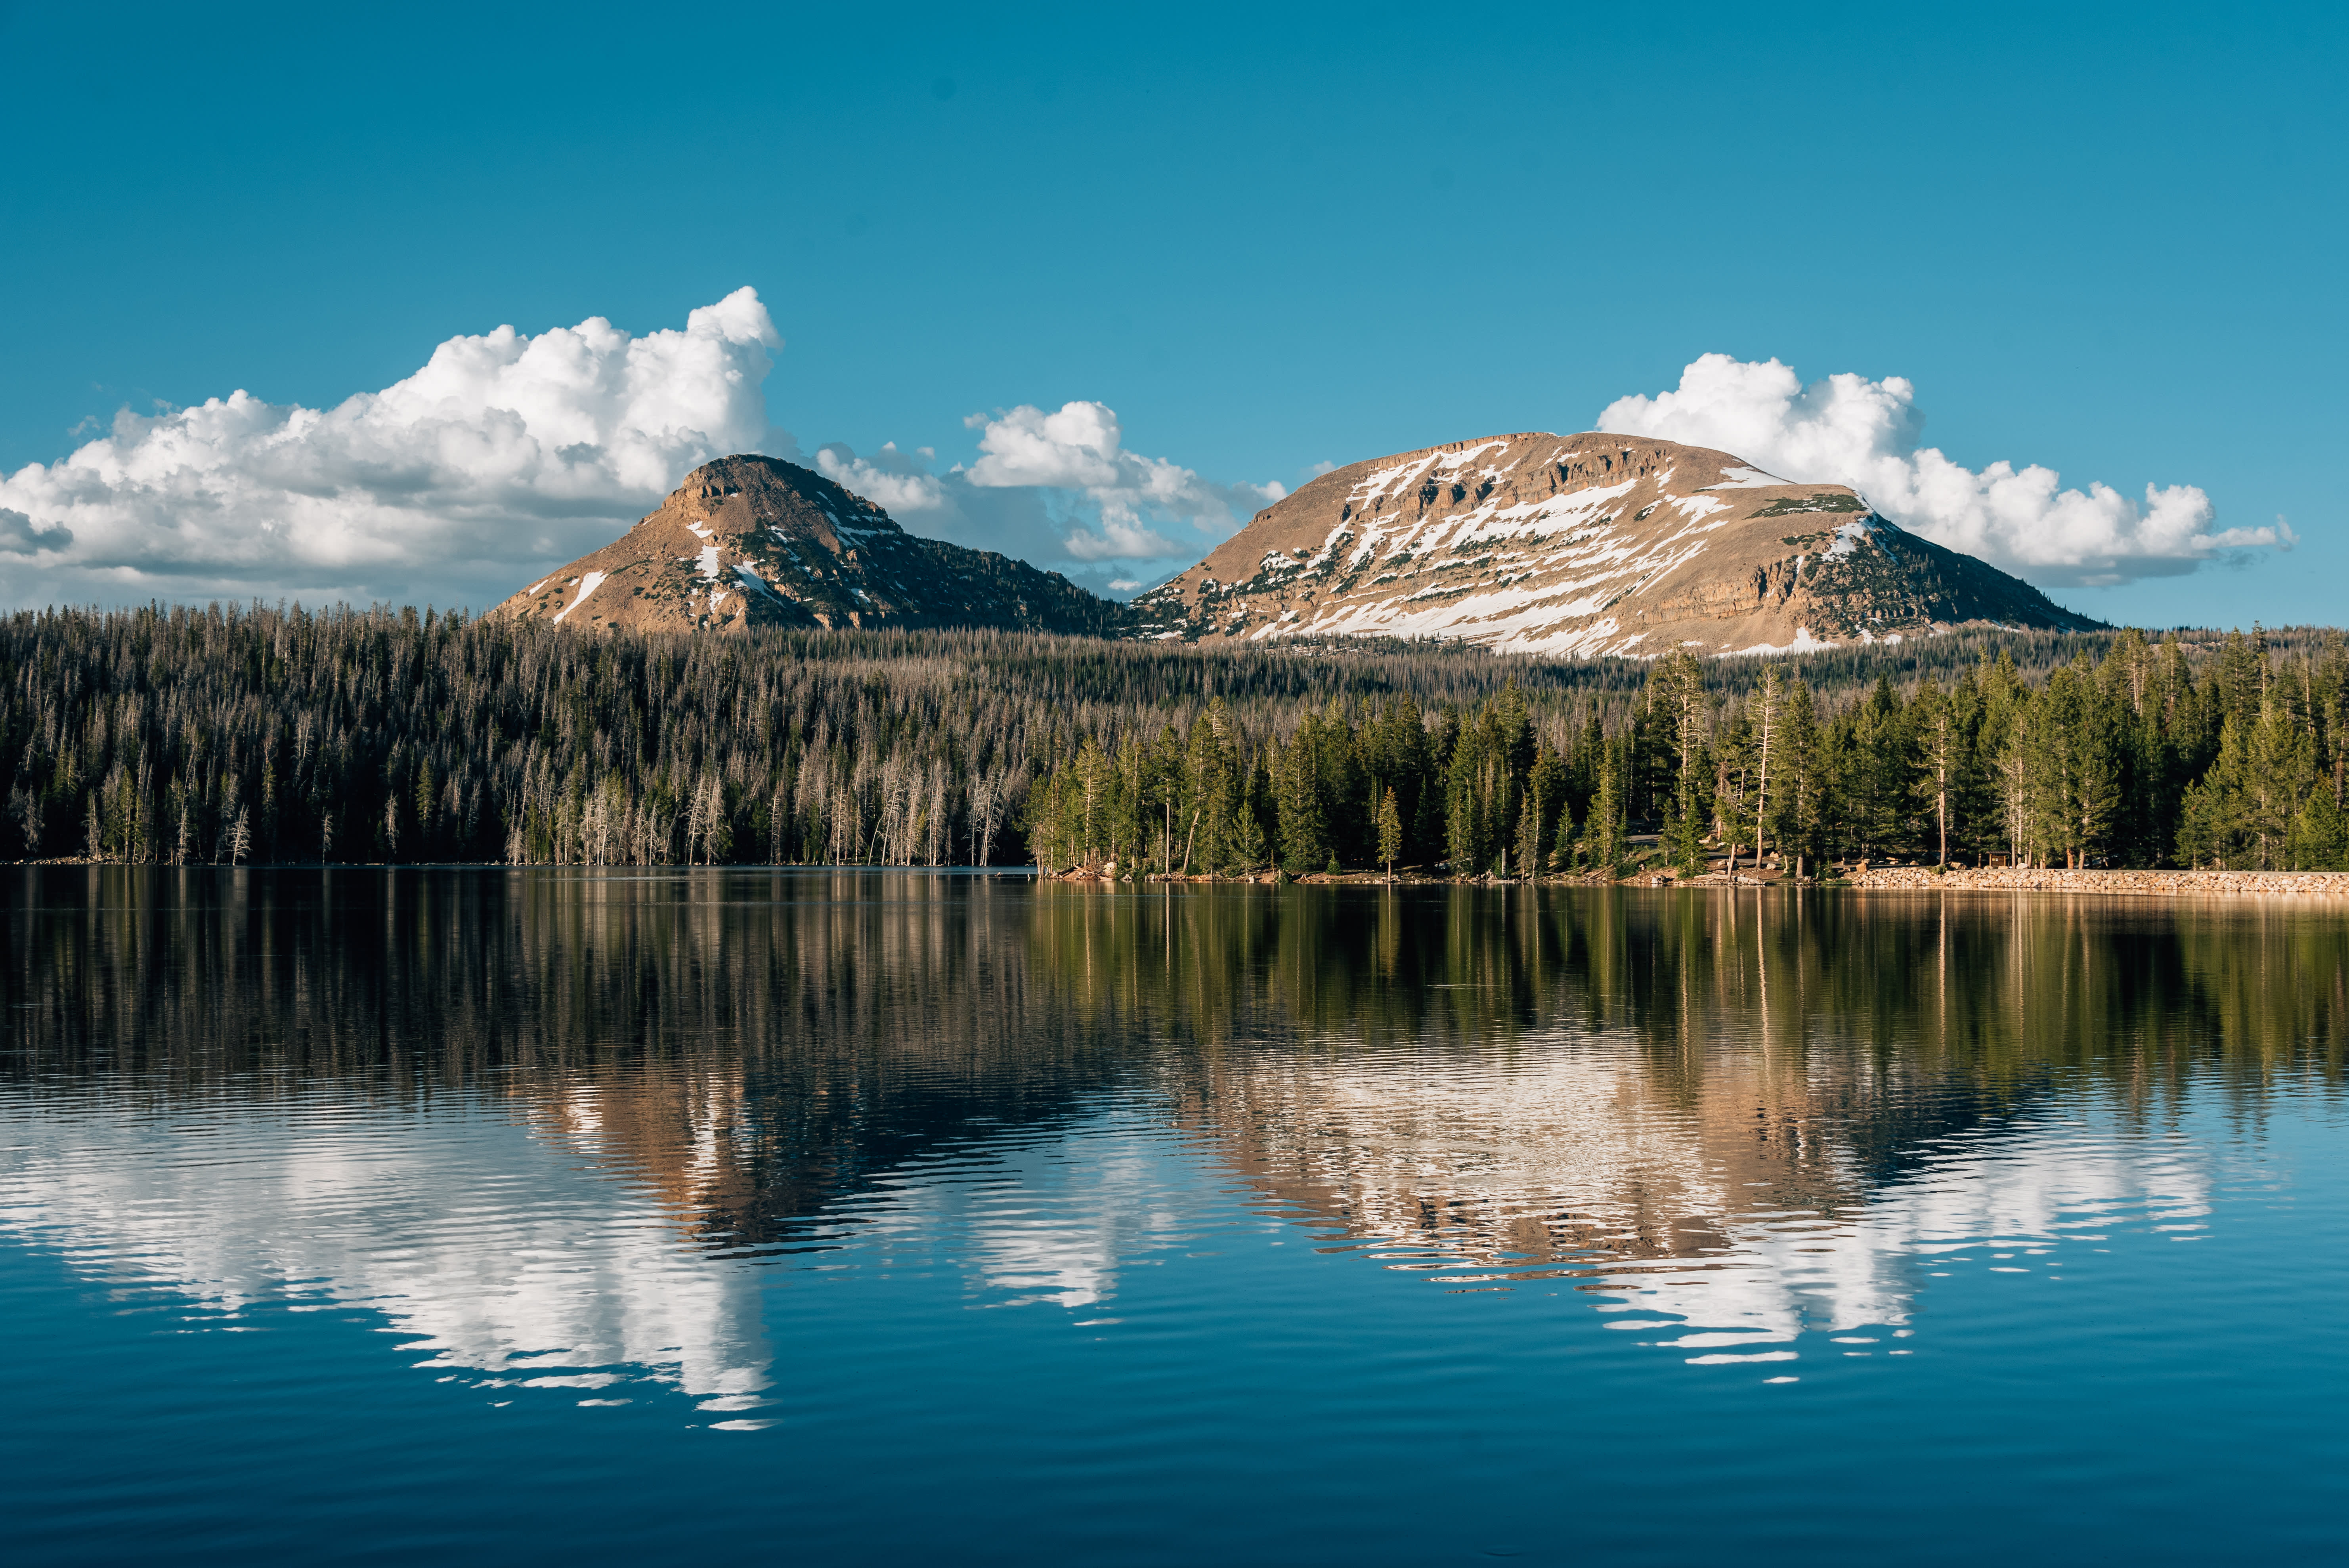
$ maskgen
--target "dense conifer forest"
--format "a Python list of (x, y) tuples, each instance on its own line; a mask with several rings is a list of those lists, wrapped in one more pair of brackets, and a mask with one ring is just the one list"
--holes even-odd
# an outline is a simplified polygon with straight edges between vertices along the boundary
[(1762, 855), (1805, 871), (1852, 861), (2349, 870), (2349, 657), (2339, 634), (1966, 634), (1776, 660), (1548, 663), (1434, 645), (1192, 646), (988, 632), (764, 632), (728, 638), (585, 633), (424, 612), (249, 608), (21, 613), (0, 623), (0, 855), (174, 863), (306, 862), (1117, 864), (1122, 874), (1389, 868), (1513, 876), (1616, 868), (1645, 835), (1680, 866)]

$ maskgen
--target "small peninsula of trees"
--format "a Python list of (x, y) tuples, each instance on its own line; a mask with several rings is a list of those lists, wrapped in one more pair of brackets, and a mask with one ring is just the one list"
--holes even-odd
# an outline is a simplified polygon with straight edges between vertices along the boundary
[(1794, 868), (1863, 860), (2349, 871), (2349, 655), (2339, 634), (1968, 634), (1778, 660), (1547, 663), (1432, 645), (1188, 646), (994, 632), (761, 632), (732, 638), (584, 633), (448, 614), (261, 608), (19, 614), (0, 624), (0, 854), (162, 863), (313, 862), (1092, 864), (1135, 875), (1404, 867), (1513, 877), (1614, 868), (1649, 834), (1677, 864), (1766, 855)]

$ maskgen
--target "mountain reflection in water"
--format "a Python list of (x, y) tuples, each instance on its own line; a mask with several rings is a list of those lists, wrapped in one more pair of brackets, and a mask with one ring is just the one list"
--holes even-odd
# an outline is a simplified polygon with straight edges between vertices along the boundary
[(974, 1304), (1091, 1309), (1118, 1295), (1122, 1271), (1184, 1242), (1150, 1161), (1192, 1161), (1247, 1208), (1296, 1221), (1318, 1244), (1459, 1291), (1556, 1282), (1695, 1363), (1789, 1358), (1806, 1333), (1911, 1335), (1916, 1287), (1938, 1259), (2002, 1243), (2044, 1268), (2123, 1222), (2190, 1236), (2209, 1211), (2212, 1178), (2194, 1144), (2158, 1134), (2193, 1085), (2253, 1122), (2280, 1079), (2340, 1088), (2349, 919), (2276, 905), (1564, 889), (1081, 888), (993, 876), (837, 872), (239, 872), (43, 868), (15, 873), (5, 903), (7, 1031), (0, 1053), (0, 1225), (122, 1289), (168, 1289), (230, 1316), (264, 1296), (366, 1305), (447, 1374), (612, 1395), (647, 1377), (750, 1426), (775, 1383), (764, 1270), (819, 1269), (896, 1236), (949, 1252)]

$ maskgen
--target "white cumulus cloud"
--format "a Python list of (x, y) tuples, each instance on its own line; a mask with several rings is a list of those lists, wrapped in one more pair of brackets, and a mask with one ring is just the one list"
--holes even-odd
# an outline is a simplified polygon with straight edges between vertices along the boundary
[(982, 457), (966, 470), (969, 483), (979, 488), (1047, 488), (1081, 493), (1100, 512), (1098, 527), (1075, 529), (1066, 537), (1071, 554), (1088, 560), (1179, 557), (1195, 547), (1174, 542), (1151, 525), (1155, 521), (1185, 521), (1218, 542), (1237, 527), (1241, 516), (1283, 498), (1287, 492), (1279, 483), (1226, 485), (1210, 483), (1186, 467), (1125, 450), (1117, 413), (1098, 401), (1070, 401), (1052, 413), (1025, 404), (992, 417), (972, 415), (966, 424), (979, 428)]
[(35, 554), (36, 570), (9, 573), (19, 601), (287, 594), (495, 602), (533, 565), (591, 550), (654, 505), (696, 464), (770, 443), (761, 385), (781, 340), (757, 293), (746, 287), (689, 315), (685, 327), (633, 336), (600, 316), (531, 337), (510, 327), (446, 340), (413, 376), (326, 409), (269, 403), (243, 391), (150, 417), (122, 412), (109, 433), (57, 461), (0, 475), (0, 551)]
[[(601, 317), (530, 335), (511, 327), (447, 339), (412, 376), (326, 408), (272, 403), (244, 391), (146, 417), (124, 409), (108, 432), (56, 461), (0, 474), (0, 603), (125, 603), (254, 597), (491, 605), (548, 568), (598, 548), (657, 504), (695, 466), (730, 453), (760, 450), (799, 461), (797, 442), (768, 423), (764, 386), (781, 340), (759, 294), (747, 286), (688, 315), (685, 326), (633, 335)], [(1172, 460), (1127, 451), (1117, 414), (1101, 402), (1072, 401), (1052, 414), (1027, 405), (965, 421), (979, 436), (969, 465), (942, 464), (933, 448), (822, 446), (809, 460), (822, 474), (883, 506), (913, 531), (1012, 555), (1113, 593), (1191, 564), (1283, 487), (1216, 484)]]
[(949, 505), (944, 483), (923, 465), (936, 457), (933, 449), (923, 448), (911, 454), (901, 452), (894, 442), (889, 442), (870, 458), (861, 458), (845, 443), (831, 443), (819, 449), (814, 459), (818, 470), (839, 485), (875, 503), (894, 515), (938, 511)]
[(978, 458), (938, 471), (930, 448), (904, 452), (893, 442), (864, 457), (841, 442), (821, 448), (814, 460), (825, 476), (876, 501), (919, 531), (967, 545), (1002, 552), (1069, 574), (1096, 592), (1127, 593), (1197, 561), (1257, 510), (1287, 494), (1281, 484), (1218, 484), (1175, 462), (1129, 451), (1116, 411), (1098, 401), (1075, 400), (1050, 412), (1030, 404), (967, 418), (965, 427), (978, 431)]
[(1113, 410), (1096, 401), (1071, 401), (1050, 415), (1033, 406), (1019, 406), (991, 419), (974, 414), (965, 424), (983, 429), (978, 445), (985, 455), (968, 469), (973, 483), (992, 488), (1033, 486), (1088, 490), (1118, 490), (1130, 475), (1147, 486), (1165, 463), (1122, 452), (1122, 428)]
[(1105, 511), (1095, 527), (1073, 526), (1064, 541), (1070, 554), (1078, 560), (1092, 562), (1173, 559), (1194, 551), (1132, 518), (1111, 515)]
[(1807, 385), (1777, 359), (1754, 364), (1709, 353), (1686, 366), (1676, 390), (1622, 397), (1601, 411), (1595, 428), (1614, 433), (1651, 436), (1730, 452), (1792, 481), (1849, 484), (1884, 514), (1926, 538), (2046, 585), (2100, 586), (2186, 573), (2228, 552), (2256, 548), (2290, 549), (2296, 538), (2281, 518), (2273, 527), (2217, 529), (2215, 510), (2204, 490), (2189, 485), (2146, 486), (2142, 503), (2103, 483), (2064, 490), (2054, 469), (2001, 461), (1972, 471), (1921, 442), (1924, 416), (1908, 379), (1841, 374)]

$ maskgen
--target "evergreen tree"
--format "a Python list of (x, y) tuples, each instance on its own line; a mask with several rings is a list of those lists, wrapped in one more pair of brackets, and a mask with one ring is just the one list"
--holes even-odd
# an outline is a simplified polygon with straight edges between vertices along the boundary
[(1278, 753), (1273, 785), (1283, 866), (1293, 874), (1319, 871), (1333, 857), (1328, 813), (1324, 805), (1324, 779), (1318, 755), (1319, 722), (1309, 713), (1289, 741)]
[(1703, 867), (1702, 810), (1696, 795), (1693, 780), (1684, 777), (1679, 783), (1672, 811), (1666, 820), (1662, 842), (1671, 864), (1683, 875), (1698, 874)]
[(1880, 676), (1866, 699), (1854, 712), (1847, 730), (1848, 743), (1838, 750), (1845, 764), (1841, 792), (1847, 829), (1847, 848), (1859, 859), (1880, 859), (1899, 851), (1908, 843), (1909, 783), (1913, 769), (1905, 709), (1891, 687), (1889, 676)]
[(1529, 790), (1521, 805), (1511, 864), (1514, 873), (1519, 880), (1531, 881), (1537, 877), (1544, 868), (1546, 837), (1543, 832), (1543, 802)]
[[(2349, 808), (2349, 652), (2338, 633), (2144, 636), (1972, 634), (1773, 661), (1533, 662), (1454, 647), (1134, 645), (999, 633), (760, 632), (738, 640), (596, 634), (425, 613), (253, 610), (23, 614), (0, 620), (0, 852), (189, 864), (296, 860), (919, 865), (961, 859), (1117, 866), (1125, 874), (1380, 863), (1451, 862), (1464, 875), (1620, 855), (1632, 824), (1661, 826), (1674, 860), (1697, 861), (1707, 826), (1738, 849), (1790, 851), (1803, 871), (1829, 855), (2015, 856), (2033, 862), (2314, 867), (2333, 858), (2333, 824)], [(1390, 794), (1402, 844), (1384, 853)]]
[(1402, 825), (1401, 810), (1394, 789), (1390, 786), (1381, 794), (1377, 817), (1377, 843), (1379, 859), (1383, 862), (1390, 876), (1393, 874), (1395, 864), (1402, 848)]
[(1785, 712), (1778, 728), (1779, 783), (1772, 807), (1771, 831), (1783, 854), (1792, 851), (1795, 874), (1802, 876), (1819, 856), (1826, 815), (1820, 735), (1812, 692), (1806, 684), (1797, 680), (1789, 685), (1785, 699)]
[(1912, 708), (1912, 727), (1918, 738), (1917, 754), (1920, 767), (1918, 788), (1930, 812), (1936, 865), (1950, 864), (1952, 802), (1961, 798), (1962, 732), (1956, 705), (1939, 686), (1929, 682), (1920, 687)]
[(2288, 869), (2299, 871), (2349, 871), (2349, 812), (2344, 812), (2329, 789), (2313, 790), (2293, 820), (2287, 842), (2286, 857)]
[(1780, 675), (1775, 665), (1765, 671), (1763, 684), (1757, 696), (1754, 718), (1755, 753), (1754, 848), (1756, 870), (1760, 869), (1766, 852), (1766, 830), (1769, 820), (1768, 789), (1772, 744), (1778, 726), (1783, 693)]
[(1561, 803), (1553, 840), (1552, 862), (1560, 870), (1575, 870), (1579, 863), (1580, 826), (1570, 800)]
[(1627, 788), (1625, 778), (1630, 769), (1629, 748), (1623, 742), (1607, 742), (1599, 770), (1599, 780), (1585, 834), (1589, 861), (1594, 868), (1612, 871), (1622, 863), (1628, 845)]

